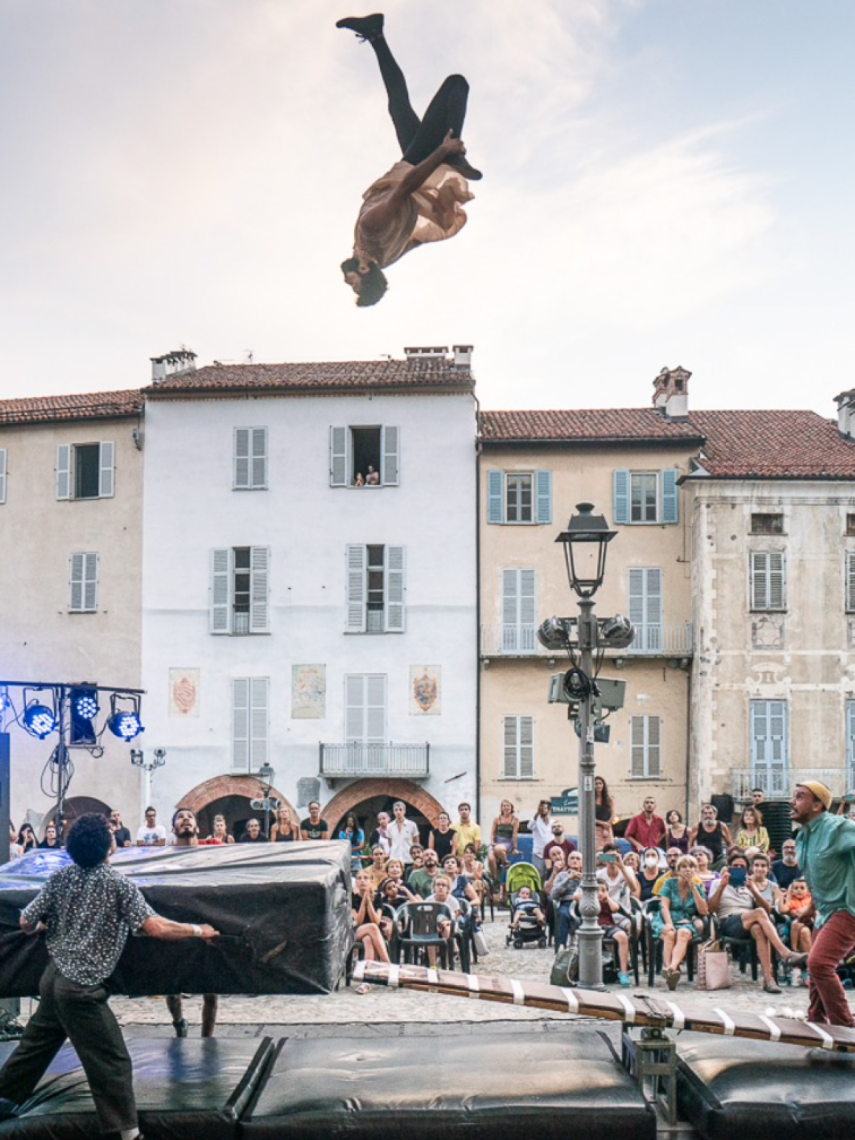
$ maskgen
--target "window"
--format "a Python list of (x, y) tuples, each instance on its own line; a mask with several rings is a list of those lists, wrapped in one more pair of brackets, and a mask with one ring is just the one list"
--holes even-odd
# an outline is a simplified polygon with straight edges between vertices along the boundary
[(267, 428), (234, 428), (233, 490), (254, 490), (267, 489), (268, 484), (267, 467)]
[(268, 761), (269, 711), (269, 678), (232, 678), (232, 767), (234, 771), (247, 772), (256, 771)]
[(770, 798), (789, 794), (789, 758), (788, 707), (785, 700), (751, 700), (750, 705), (751, 743), (751, 776), (752, 786), (761, 788)]
[(845, 555), (845, 611), (848, 613), (855, 613), (855, 552), (849, 551)]
[(400, 546), (366, 545), (347, 545), (346, 550), (346, 633), (378, 633), (403, 632), (405, 625), (405, 548)]
[(211, 552), (210, 577), (210, 632), (214, 634), (257, 634), (269, 632), (269, 574), (270, 552), (268, 547), (217, 548)]
[(532, 569), (506, 569), (502, 571), (503, 586), (502, 653), (530, 653), (536, 650), (536, 600), (535, 596), (536, 572)]
[(636, 472), (625, 469), (615, 469), (613, 479), (613, 516), (615, 524), (675, 524), (679, 521), (678, 490), (677, 482), (679, 475), (678, 469), (668, 468), (661, 471)]
[(504, 756), (503, 779), (534, 779), (534, 759), (533, 730), (534, 718), (530, 716), (505, 716), (504, 721)]
[(382, 674), (353, 674), (345, 676), (345, 743), (380, 744), (385, 743), (386, 733), (386, 676)]
[(70, 557), (70, 585), (69, 612), (98, 612), (98, 553), (73, 553)]
[(629, 570), (629, 618), (635, 627), (635, 635), (631, 649), (636, 652), (659, 652), (663, 646), (663, 574), (660, 568), (639, 569), (634, 568)]
[(751, 611), (786, 611), (785, 572), (786, 568), (784, 552), (754, 551), (750, 555), (750, 587)]
[(399, 485), (400, 439), (400, 428), (391, 426), (348, 426), (330, 428), (330, 485), (334, 487), (356, 487), (395, 486)]
[(57, 449), (56, 474), (56, 499), (61, 500), (112, 497), (114, 493), (115, 473), (114, 461), (115, 447), (112, 441), (79, 445), (59, 445)]
[(552, 524), (552, 473), (549, 469), (530, 472), (508, 472), (500, 470), (489, 470), (487, 480), (487, 521), (491, 524)]
[(846, 790), (847, 794), (855, 793), (855, 700), (846, 700), (846, 755), (847, 759)]
[(773, 513), (752, 513), (751, 518), (751, 534), (779, 535), (784, 534), (784, 518), (783, 514)]
[(851, 513), (846, 513), (846, 529), (845, 533), (850, 536), (855, 536), (855, 514)]
[(662, 774), (661, 720), (659, 716), (631, 716), (631, 779), (660, 778)]
[(7, 454), (6, 449), (0, 449), (0, 504), (4, 504), (6, 500), (7, 470)]

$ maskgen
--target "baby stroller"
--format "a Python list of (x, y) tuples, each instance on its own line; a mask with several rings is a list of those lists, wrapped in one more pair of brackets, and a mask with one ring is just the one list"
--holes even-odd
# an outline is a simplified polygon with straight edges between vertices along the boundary
[(539, 948), (545, 949), (547, 945), (547, 934), (545, 921), (541, 921), (533, 912), (534, 907), (526, 905), (527, 900), (520, 897), (520, 892), (527, 888), (532, 901), (538, 908), (542, 908), (541, 894), (542, 886), (540, 874), (534, 864), (520, 862), (510, 866), (507, 873), (507, 888), (511, 914), (511, 924), (506, 939), (506, 945), (513, 944), (515, 949), (522, 949), (526, 943), (536, 942)]

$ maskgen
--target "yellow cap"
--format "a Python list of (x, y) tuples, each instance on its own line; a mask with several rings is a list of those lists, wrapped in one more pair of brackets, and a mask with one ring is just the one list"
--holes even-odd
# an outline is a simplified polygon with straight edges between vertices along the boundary
[(831, 809), (833, 798), (833, 793), (827, 786), (819, 781), (812, 780), (800, 782), (800, 786), (804, 787), (811, 791), (814, 796), (823, 803), (827, 810)]

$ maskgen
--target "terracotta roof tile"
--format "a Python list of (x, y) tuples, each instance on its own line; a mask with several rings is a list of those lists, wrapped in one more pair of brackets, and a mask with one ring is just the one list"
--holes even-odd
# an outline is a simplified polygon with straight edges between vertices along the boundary
[(692, 412), (690, 421), (700, 429), (706, 438), (700, 463), (710, 476), (721, 478), (855, 478), (855, 442), (842, 437), (835, 422), (810, 411), (765, 410), (761, 411), (716, 411)]
[(696, 440), (700, 437), (697, 427), (684, 421), (667, 421), (661, 413), (652, 408), (634, 409), (579, 409), (540, 411), (483, 411), (480, 418), (482, 439), (486, 442), (546, 442), (601, 441)]
[(182, 392), (195, 393), (235, 390), (283, 391), (334, 391), (385, 388), (440, 388), (473, 390), (474, 380), (468, 367), (456, 366), (451, 358), (440, 356), (400, 360), (218, 365), (213, 365), (172, 375), (144, 389), (146, 398)]
[(0, 400), (0, 425), (58, 422), (138, 415), (144, 403), (139, 389), (119, 391)]

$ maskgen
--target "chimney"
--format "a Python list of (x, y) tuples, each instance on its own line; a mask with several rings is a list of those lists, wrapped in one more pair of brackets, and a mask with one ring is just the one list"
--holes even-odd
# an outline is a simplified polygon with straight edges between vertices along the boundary
[(407, 360), (411, 360), (423, 358), (443, 358), (448, 350), (446, 346), (432, 347), (405, 347), (404, 352)]
[(841, 434), (850, 439), (855, 438), (855, 393), (855, 389), (843, 392), (834, 398), (838, 406), (838, 427)]
[(472, 359), (473, 346), (469, 345), (453, 345), (452, 349), (454, 356), (453, 363), (455, 368), (470, 368)]
[(663, 412), (666, 418), (674, 420), (682, 420), (688, 418), (688, 382), (692, 373), (680, 366), (672, 370), (664, 366), (654, 381), (654, 392), (653, 401), (654, 407)]
[(173, 375), (195, 370), (195, 364), (196, 354), (190, 350), (183, 347), (181, 349), (156, 357), (151, 358), (152, 368), (152, 382), (156, 383), (164, 380)]

